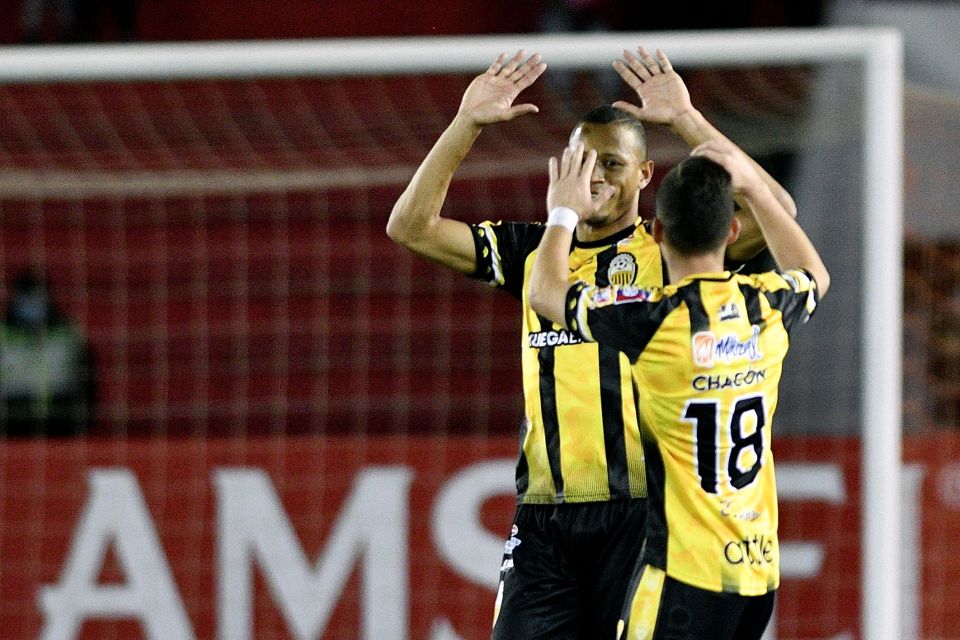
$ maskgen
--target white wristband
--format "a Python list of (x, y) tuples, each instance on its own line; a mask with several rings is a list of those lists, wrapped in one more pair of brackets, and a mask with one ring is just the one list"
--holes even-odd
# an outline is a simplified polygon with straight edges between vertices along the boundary
[(549, 213), (546, 226), (561, 226), (565, 228), (570, 232), (574, 232), (579, 221), (579, 216), (574, 210), (567, 207), (555, 207)]

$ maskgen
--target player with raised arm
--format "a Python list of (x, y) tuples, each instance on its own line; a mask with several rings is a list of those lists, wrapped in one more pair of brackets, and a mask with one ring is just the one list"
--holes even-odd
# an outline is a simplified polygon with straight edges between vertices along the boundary
[[(646, 513), (646, 487), (637, 411), (637, 399), (626, 357), (611, 347), (586, 342), (571, 332), (544, 319), (530, 308), (523, 292), (544, 227), (541, 223), (489, 221), (471, 225), (439, 215), (454, 174), (484, 127), (538, 111), (534, 105), (513, 103), (544, 71), (545, 65), (536, 54), (527, 58), (522, 50), (510, 58), (502, 55), (466, 88), (457, 114), (426, 157), (392, 211), (386, 232), (394, 241), (431, 260), (505, 290), (522, 302), (522, 367), (525, 413), (516, 476), (518, 506), (505, 550), (494, 618), (494, 638), (531, 640), (612, 637), (635, 560), (639, 556)], [(664, 277), (659, 249), (639, 217), (639, 193), (650, 181), (654, 164), (647, 159), (644, 126), (636, 114), (607, 105), (590, 111), (574, 129), (570, 139), (596, 151), (599, 160), (590, 187), (605, 202), (578, 226), (567, 264), (572, 277), (603, 286), (609, 284), (660, 286)], [(645, 77), (635, 88), (647, 117), (672, 126), (688, 142), (724, 138), (693, 110), (683, 83), (671, 68), (630, 55), (621, 74)], [(755, 249), (756, 238), (747, 233), (736, 247), (744, 257)], [(790, 197), (767, 177), (786, 200)]]
[[(532, 309), (583, 339), (616, 348), (629, 358), (640, 395), (641, 426), (649, 496), (645, 544), (616, 637), (636, 640), (680, 638), (707, 640), (759, 640), (769, 620), (779, 579), (778, 513), (771, 438), (779, 382), (792, 328), (808, 319), (829, 286), (829, 274), (809, 239), (740, 150), (726, 140), (713, 140), (694, 149), (692, 156), (669, 171), (659, 187), (652, 229), (674, 281), (665, 287), (600, 286), (585, 282), (569, 283), (566, 263), (575, 228), (603, 206), (610, 193), (592, 194), (591, 180), (597, 155), (579, 143), (567, 148), (560, 160), (550, 158), (547, 226), (529, 280), (527, 293)], [(724, 271), (724, 251), (742, 232), (730, 199), (733, 192), (749, 204), (780, 271), (748, 276)]]
[[(654, 57), (642, 47), (638, 47), (636, 55), (628, 50), (623, 51), (624, 61), (614, 61), (613, 66), (628, 85), (635, 90), (640, 102), (639, 107), (624, 101), (614, 102), (615, 106), (646, 122), (666, 125), (692, 149), (703, 143), (714, 140), (729, 141), (723, 134), (707, 121), (703, 114), (692, 105), (688, 91), (682, 79), (672, 66), (665, 53), (658, 49)], [(736, 214), (741, 226), (741, 233), (738, 241), (728, 247), (726, 256), (728, 263), (742, 262), (756, 255), (764, 246), (764, 239), (750, 210), (750, 204), (741, 195), (735, 194), (738, 209)], [(744, 154), (746, 160), (789, 214), (796, 218), (796, 206), (790, 194), (749, 156)]]

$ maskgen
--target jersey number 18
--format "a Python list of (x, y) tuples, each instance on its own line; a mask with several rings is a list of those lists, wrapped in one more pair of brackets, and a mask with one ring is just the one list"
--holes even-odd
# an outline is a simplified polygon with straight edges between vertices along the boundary
[[(726, 467), (729, 484), (740, 490), (754, 481), (762, 465), (763, 451), (763, 428), (765, 424), (764, 399), (762, 395), (739, 398), (735, 403), (726, 428), (728, 434), (729, 450)], [(721, 463), (718, 459), (718, 448), (722, 435), (719, 431), (720, 402), (714, 400), (708, 401), (691, 401), (686, 404), (683, 418), (694, 425), (695, 449), (698, 476), (703, 490), (717, 495)], [(748, 449), (753, 449), (754, 461), (748, 469), (742, 469), (739, 462), (742, 455)], [(749, 414), (755, 415), (755, 428), (748, 434), (744, 434), (744, 419)]]

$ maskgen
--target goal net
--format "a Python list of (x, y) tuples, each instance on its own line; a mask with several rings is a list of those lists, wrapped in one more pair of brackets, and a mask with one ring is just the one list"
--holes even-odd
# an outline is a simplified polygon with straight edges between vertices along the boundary
[[(488, 638), (499, 559), (512, 515), (512, 469), (521, 414), (518, 305), (508, 297), (407, 254), (388, 240), (383, 230), (392, 205), (424, 155), (454, 114), (463, 89), (500, 51), (540, 51), (551, 69), (520, 98), (538, 105), (541, 113), (485, 130), (451, 188), (444, 212), (461, 220), (542, 219), (548, 157), (563, 147), (575, 119), (596, 105), (631, 97), (608, 65), (626, 47), (664, 48), (688, 83), (695, 105), (782, 181), (800, 204), (800, 219), (822, 251), (834, 277), (833, 292), (812, 323), (798, 332), (784, 376), (775, 445), (782, 504), (783, 582), (771, 638), (950, 638), (950, 611), (921, 597), (960, 578), (956, 565), (934, 572), (935, 556), (899, 557), (916, 540), (927, 496), (917, 473), (901, 475), (901, 69), (899, 36), (883, 29), (545, 36), (9, 49), (0, 58), (0, 255), (4, 300), (14, 300), (25, 272), (47, 282), (58, 312), (89, 341), (93, 392), (85, 395), (90, 421), (46, 439), (9, 421), (0, 451), (0, 626), (16, 637), (81, 638)], [(689, 151), (669, 131), (653, 126), (648, 140), (658, 179)], [(917, 460), (948, 467), (928, 438), (906, 452)], [(648, 188), (640, 205), (649, 216), (655, 188)]]

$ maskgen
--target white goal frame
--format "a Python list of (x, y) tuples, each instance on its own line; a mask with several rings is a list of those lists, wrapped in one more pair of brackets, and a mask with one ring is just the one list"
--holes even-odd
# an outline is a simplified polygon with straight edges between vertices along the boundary
[(628, 33), (316, 40), (21, 47), (0, 47), (0, 83), (198, 79), (446, 72), (480, 72), (498, 53), (524, 49), (541, 53), (552, 68), (608, 67), (615, 55), (638, 44), (667, 51), (676, 67), (698, 64), (727, 66), (816, 64), (850, 60), (864, 65), (862, 126), (864, 137), (862, 294), (863, 302), (861, 423), (863, 504), (862, 637), (874, 640), (899, 638), (901, 595), (897, 575), (900, 564), (900, 488), (902, 412), (902, 276), (903, 44), (900, 32), (885, 28), (824, 28), (816, 29), (765, 29), (730, 31)]

